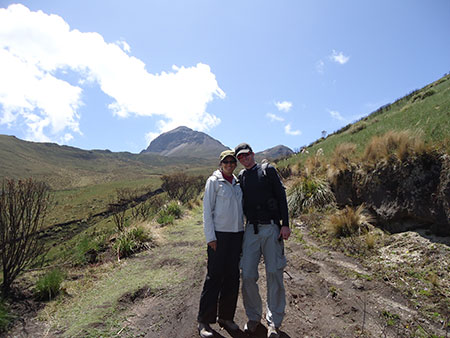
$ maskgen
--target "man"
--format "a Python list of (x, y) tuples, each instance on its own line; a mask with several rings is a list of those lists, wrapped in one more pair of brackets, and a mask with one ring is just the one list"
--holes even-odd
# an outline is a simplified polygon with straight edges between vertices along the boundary
[(287, 240), (290, 236), (288, 212), (285, 189), (274, 167), (266, 164), (261, 165), (256, 163), (252, 149), (247, 143), (241, 143), (235, 149), (236, 156), (245, 169), (240, 172), (239, 179), (243, 193), (244, 213), (246, 217), (246, 226), (244, 235), (243, 252), (241, 260), (242, 276), (242, 291), (244, 305), (248, 320), (243, 330), (249, 333), (254, 333), (259, 325), (262, 315), (262, 303), (257, 284), (258, 278), (258, 267), (262, 253), (264, 258), (267, 282), (267, 309), (266, 318), (268, 326), (268, 337), (279, 337), (279, 328), (282, 322), (286, 303), (285, 298), (285, 291), (283, 283), (283, 271), (286, 264), (283, 240)]

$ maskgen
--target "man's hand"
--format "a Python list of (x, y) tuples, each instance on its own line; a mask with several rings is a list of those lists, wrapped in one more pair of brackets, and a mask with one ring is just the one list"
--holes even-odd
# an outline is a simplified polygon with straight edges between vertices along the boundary
[(287, 226), (282, 226), (280, 230), (279, 238), (283, 238), (281, 239), (286, 240), (290, 237), (291, 232), (290, 228)]
[(213, 240), (215, 241), (212, 241), (206, 244), (209, 246), (209, 247), (215, 251), (216, 251), (217, 245), (217, 240)]

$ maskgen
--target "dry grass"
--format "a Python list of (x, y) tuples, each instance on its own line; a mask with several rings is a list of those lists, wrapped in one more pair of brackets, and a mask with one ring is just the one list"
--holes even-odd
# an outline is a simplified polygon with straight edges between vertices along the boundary
[(304, 172), (307, 177), (315, 176), (319, 176), (325, 173), (327, 166), (327, 162), (325, 157), (324, 157), (322, 149), (319, 149), (315, 155), (314, 156), (310, 156), (305, 162), (304, 167)]
[(369, 225), (370, 225), (371, 217), (366, 214), (364, 209), (364, 205), (360, 205), (359, 207), (355, 209), (349, 206), (346, 206), (345, 209), (339, 210), (328, 218), (327, 227), (328, 232), (332, 234), (335, 238), (347, 237), (355, 235), (359, 235), (367, 233)]
[(370, 163), (375, 163), (381, 160), (387, 160), (390, 158), (394, 157), (402, 161), (409, 157), (409, 156), (422, 154), (428, 150), (428, 148), (425, 144), (420, 133), (413, 133), (407, 130), (403, 131), (390, 131), (383, 135), (373, 137), (366, 148), (362, 159)]

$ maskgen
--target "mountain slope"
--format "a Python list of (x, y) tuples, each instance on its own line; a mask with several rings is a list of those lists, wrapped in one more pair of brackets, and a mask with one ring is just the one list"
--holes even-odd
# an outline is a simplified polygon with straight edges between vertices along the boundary
[(295, 153), (289, 148), (283, 145), (277, 145), (277, 146), (270, 148), (260, 152), (256, 153), (255, 156), (257, 159), (259, 161), (263, 159), (272, 160), (283, 158), (291, 156), (291, 155)]
[(150, 175), (158, 175), (175, 170), (185, 170), (186, 165), (195, 164), (196, 168), (209, 167), (213, 164), (212, 160), (185, 158), (169, 158), (155, 154), (134, 154), (126, 152), (112, 152), (108, 150), (84, 150), (68, 146), (62, 146), (52, 143), (41, 143), (24, 141), (12, 136), (0, 135), (0, 178), (8, 177), (17, 178), (33, 177), (47, 182), (53, 187), (58, 188), (79, 186), (121, 179), (128, 179), (139, 178)]
[(173, 157), (177, 156), (181, 156), (205, 158), (217, 158), (220, 153), (228, 148), (218, 141), (217, 140), (202, 132), (198, 132), (183, 126), (178, 127), (178, 128), (162, 134), (151, 142), (147, 149), (144, 150), (140, 153), (155, 153), (160, 155)]
[(420, 135), (427, 142), (445, 150), (450, 151), (450, 75), (446, 75), (440, 79), (399, 99), (391, 104), (386, 104), (367, 116), (336, 131), (323, 138), (317, 140), (306, 147), (309, 154), (298, 154), (278, 163), (279, 167), (303, 161), (309, 156), (315, 154), (320, 148), (326, 157), (330, 156), (338, 144), (345, 143), (352, 143), (357, 146), (356, 152), (361, 154), (370, 140), (375, 136), (380, 136), (389, 131), (409, 130)]

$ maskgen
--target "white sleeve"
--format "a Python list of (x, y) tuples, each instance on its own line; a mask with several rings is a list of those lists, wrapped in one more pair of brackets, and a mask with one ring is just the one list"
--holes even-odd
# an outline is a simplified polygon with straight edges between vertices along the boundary
[(213, 179), (209, 178), (206, 183), (204, 196), (203, 201), (203, 215), (204, 231), (207, 244), (208, 243), (216, 240), (215, 232), (215, 228), (213, 219), (214, 213), (216, 193), (216, 185), (217, 181)]

